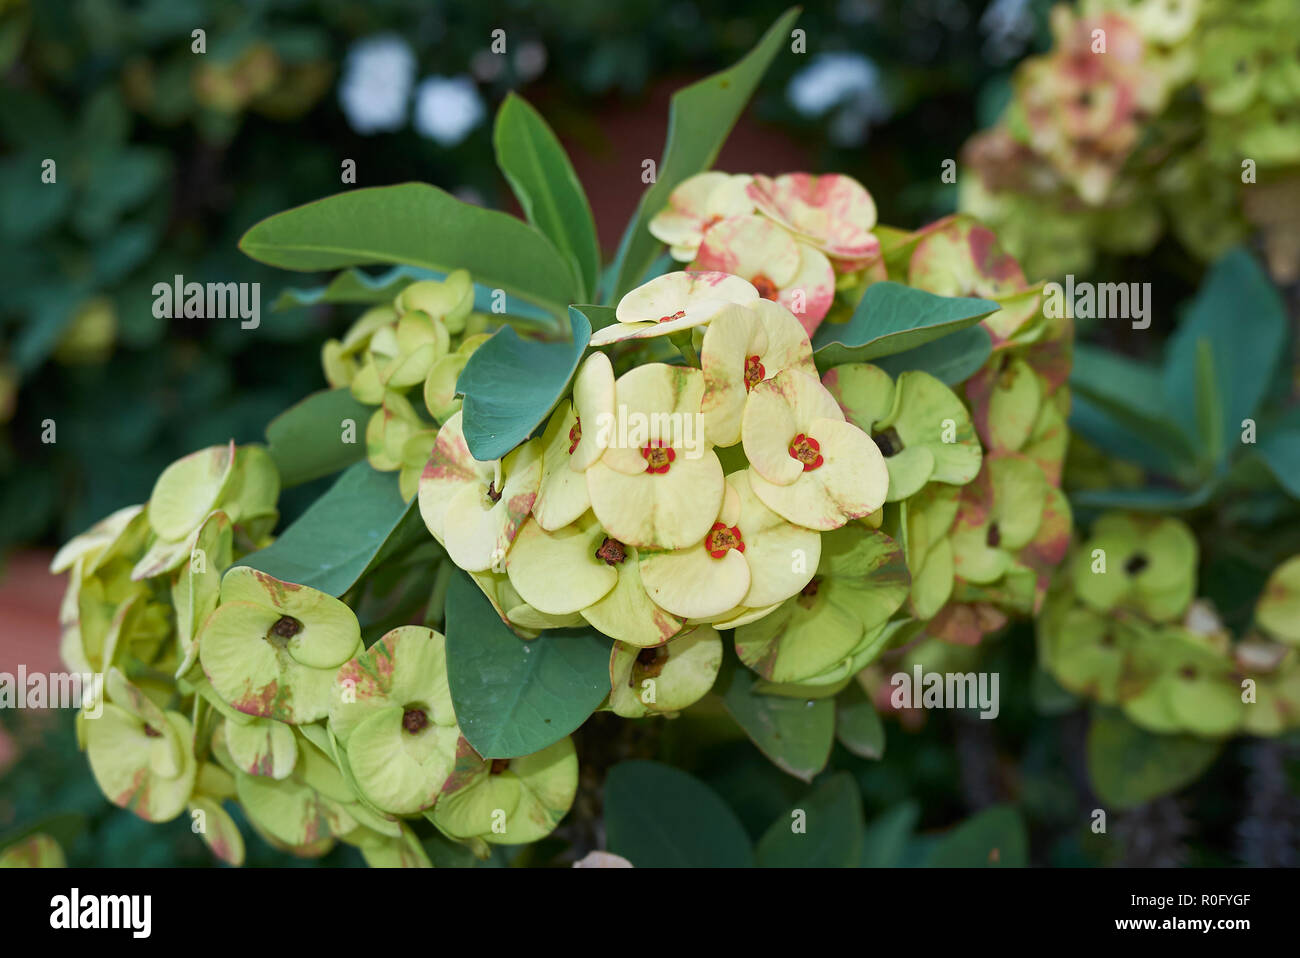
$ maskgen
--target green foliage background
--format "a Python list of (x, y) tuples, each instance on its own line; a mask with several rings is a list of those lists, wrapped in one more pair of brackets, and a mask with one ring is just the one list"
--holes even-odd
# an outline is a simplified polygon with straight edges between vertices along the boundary
[[(186, 452), (227, 439), (258, 441), (273, 416), (320, 386), (319, 343), (344, 329), (351, 315), (319, 304), (273, 314), (268, 307), (287, 278), (238, 252), (239, 235), (264, 216), (339, 191), (339, 159), (356, 159), (362, 185), (419, 180), (478, 194), (490, 207), (505, 208), (509, 193), (494, 164), (489, 121), (456, 147), (441, 148), (410, 129), (366, 138), (351, 130), (338, 105), (337, 76), (352, 41), (387, 29), (401, 34), (416, 52), (419, 74), (464, 72), (495, 29), (545, 44), (549, 64), (539, 80), (521, 88), (561, 136), (598, 155), (607, 146), (599, 115), (643, 108), (660, 79), (698, 76), (736, 61), (784, 7), (764, 0), (729, 15), (702, 4), (588, 0), (431, 4), (417, 0), (41, 0), (0, 2), (0, 143), (0, 361), (17, 400), (0, 436), (0, 550), (58, 543), (122, 504), (144, 500), (162, 467)], [(780, 842), (765, 835), (798, 801), (844, 819), (846, 841), (821, 864), (988, 864), (988, 848), (998, 847), (1000, 864), (1295, 864), (1300, 851), (1300, 740), (1233, 743), (1180, 797), (1139, 804), (1110, 823), (1108, 836), (1091, 834), (1085, 708), (1033, 667), (1029, 629), (1018, 626), (996, 640), (982, 667), (1001, 672), (1003, 688), (1033, 688), (1033, 697), (1005, 695), (997, 723), (945, 717), (904, 735), (888, 725), (884, 761), (862, 758), (837, 743), (827, 771), (809, 786), (775, 769), (721, 712), (616, 734), (595, 720), (577, 738), (584, 768), (626, 758), (654, 759), (685, 769), (713, 790), (767, 865), (783, 862)], [(799, 20), (811, 53), (859, 50), (874, 59), (893, 112), (861, 145), (836, 145), (832, 116), (801, 117), (784, 97), (797, 58), (780, 57), (753, 104), (751, 117), (799, 144), (809, 169), (849, 172), (872, 190), (885, 222), (911, 228), (954, 209), (957, 195), (936, 174), (972, 132), (991, 123), (1006, 99), (1011, 62), (992, 56), (976, 23), (989, 5), (981, 1), (845, 2), (808, 8)], [(0, 844), (49, 814), (73, 865), (210, 864), (212, 859), (182, 819), (156, 827), (104, 802), (74, 741), (70, 712), (39, 719), (6, 709), (0, 719), (20, 748), (20, 763), (0, 778)], [(296, 89), (297, 101), (219, 109), (198, 100), (189, 35), (196, 25), (209, 32), (207, 63), (242, 64), (249, 50), (269, 47), (287, 75), (325, 78)], [(262, 327), (243, 331), (235, 321), (158, 320), (151, 313), (151, 285), (179, 273), (189, 279), (263, 283)], [(1198, 287), (1202, 268), (1170, 243), (1144, 261), (1105, 260), (1096, 270), (1111, 280), (1150, 280), (1163, 289), (1153, 329), (1167, 335), (1177, 323), (1173, 307)], [(554, 863), (568, 846), (600, 846), (593, 824), (601, 809), (581, 805), (556, 836), (522, 852), (497, 851), (487, 865)], [(118, 323), (109, 347), (76, 358), (65, 345), (79, 305), (100, 295), (111, 301)], [(1225, 608), (1259, 588), (1248, 563), (1230, 561), (1208, 582)], [(638, 792), (634, 778), (603, 809), (610, 836), (634, 834), (638, 810), (620, 797)], [(509, 69), (480, 86), (489, 112), (519, 83)], [(292, 489), (281, 509), (292, 520), (328, 483)], [(58, 190), (37, 189), (40, 159), (59, 156)], [(293, 863), (255, 839), (249, 842), (249, 864)], [(1045, 46), (1046, 2), (1029, 5), (1038, 28), (1021, 53)], [(357, 852), (340, 847), (323, 864), (361, 864)], [(45, 419), (57, 422), (58, 443), (39, 441)], [(436, 862), (453, 864), (451, 849), (429, 849)], [(628, 769), (669, 787), (643, 765)], [(608, 253), (618, 236), (602, 235)]]

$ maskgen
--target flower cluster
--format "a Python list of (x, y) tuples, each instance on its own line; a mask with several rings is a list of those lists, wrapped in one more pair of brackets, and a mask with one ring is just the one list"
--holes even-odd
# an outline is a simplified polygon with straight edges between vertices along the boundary
[(668, 208), (656, 215), (648, 227), (654, 236), (669, 245), (671, 255), (694, 271), (718, 271), (746, 279), (762, 298), (779, 303), (792, 312), (811, 336), (832, 306), (838, 276), (856, 271), (878, 257), (880, 244), (872, 229), (876, 226), (876, 207), (870, 194), (853, 178), (839, 174), (790, 173), (776, 177), (708, 172), (689, 178), (671, 193)]
[(488, 762), (460, 734), (448, 686), (443, 636), (429, 628), (403, 625), (365, 647), (356, 613), (340, 599), (238, 563), (269, 542), (279, 491), (279, 474), (264, 447), (230, 445), (202, 450), (175, 463), (160, 475), (147, 505), (121, 509), (63, 547), (51, 568), (71, 575), (61, 609), (62, 656), (69, 670), (105, 677), (78, 717), (78, 734), (96, 780), (109, 800), (151, 822), (168, 821), (189, 810), (197, 832), (220, 859), (238, 865), (244, 858), (243, 836), (222, 802), (236, 800), (254, 830), (271, 845), (301, 856), (323, 856), (338, 840), (356, 846), (371, 865), (429, 865), (427, 854), (404, 818), (427, 816), (445, 836), (483, 850), (486, 843), (526, 843), (547, 835), (568, 810), (577, 788), (577, 759), (568, 737), (534, 755)]
[[(341, 339), (329, 339), (322, 348), (322, 362), (327, 380), (334, 387), (348, 387), (359, 402), (376, 407), (365, 429), (367, 457), (372, 467), (380, 471), (399, 471), (400, 488), (405, 499), (414, 497), (420, 472), (433, 444), (437, 424), (447, 421), (460, 407), (455, 385), (472, 352), (491, 335), (484, 331), (487, 317), (473, 313), (474, 289), (469, 274), (460, 269), (443, 280), (421, 280), (405, 286), (389, 305), (376, 305), (364, 312)], [(423, 388), (423, 404), (431, 423), (406, 395), (417, 385)]]
[[(693, 268), (664, 274), (625, 294), (591, 337), (569, 384), (533, 434), (495, 461), (474, 458), (456, 383), (487, 322), (472, 312), (473, 286), (465, 273), (406, 285), (390, 306), (375, 306), (322, 351), (327, 380), (375, 409), (366, 431), (370, 466), (393, 472), (448, 560), (475, 582), (505, 624), (525, 641), (548, 642), (547, 629), (592, 629), (610, 639), (610, 693), (601, 708), (629, 718), (675, 715), (706, 696), (729, 655), (757, 674), (754, 693), (819, 698), (869, 680), (881, 655), (937, 645), (960, 657), (1014, 615), (1037, 614), (1070, 537), (1071, 515), (1060, 490), (1072, 324), (1043, 315), (1040, 293), (987, 229), (961, 216), (908, 232), (876, 226), (872, 198), (852, 179), (793, 174), (772, 179), (708, 173), (680, 185), (654, 227)], [(68, 666), (106, 674), (104, 716), (79, 721), (93, 771), (109, 799), (154, 822), (202, 812), (204, 838), (225, 861), (243, 860), (242, 837), (222, 803), (236, 801), (257, 833), (274, 846), (308, 857), (348, 842), (372, 864), (426, 865), (429, 828), (486, 856), (489, 843), (525, 844), (550, 834), (574, 802), (579, 781), (575, 746), (567, 736), (531, 755), (488, 760), (462, 734), (452, 693), (439, 593), (422, 617), (363, 629), (364, 589), (333, 595), (267, 573), (254, 553), (272, 543), (280, 476), (267, 450), (230, 444), (189, 455), (163, 472), (147, 505), (119, 512), (65, 546), (54, 566), (72, 574), (62, 613)], [(961, 376), (884, 362), (830, 361), (814, 351), (813, 330), (848, 319), (872, 285), (886, 280), (942, 296), (982, 296), (1001, 307), (981, 320), (988, 347)], [(423, 413), (405, 396), (421, 385)], [(810, 262), (827, 274), (811, 283)]]
[(1252, 629), (1235, 640), (1208, 599), (1196, 599), (1198, 548), (1194, 534), (1178, 519), (1108, 512), (1093, 523), (1089, 534), (1074, 550), (1036, 625), (1041, 662), (1064, 688), (1107, 705), (1119, 706), (1133, 722), (1157, 733), (1185, 732), (1213, 738), (1234, 734), (1276, 735), (1300, 724), (1300, 628), (1300, 557), (1291, 558), (1274, 571), (1257, 605)]
[[(888, 536), (859, 521), (879, 516), (889, 487), (889, 471), (878, 444), (850, 418), (818, 376), (808, 335), (794, 314), (733, 274), (686, 271), (666, 274), (627, 294), (616, 309), (617, 321), (592, 336), (597, 348), (683, 333), (698, 341), (699, 366), (648, 361), (617, 376), (607, 351), (589, 353), (576, 375), (571, 397), (561, 400), (542, 432), (494, 463), (476, 461), (466, 444), (459, 415), (444, 424), (419, 484), (422, 518), (455, 563), (473, 576), (507, 623), (530, 634), (540, 629), (588, 625), (613, 638), (611, 709), (625, 715), (681, 710), (709, 691), (723, 657), (719, 629), (738, 628), (737, 647), (749, 650), (743, 626), (815, 601), (820, 573), (837, 562), (825, 549), (823, 534), (837, 532), (835, 555), (856, 564), (857, 588), (889, 594), (867, 613), (870, 627), (882, 626), (906, 598), (907, 576), (900, 549)], [(657, 678), (653, 702), (623, 693), (648, 676)], [(796, 676), (803, 679), (821, 671), (821, 662)]]
[(1300, 226), (1293, 199), (1300, 184), (1292, 169), (1300, 158), (1300, 72), (1292, 40), (1300, 23), (1300, 8), (1286, 0), (1262, 0), (1246, 4), (1225, 0), (1085, 0), (1077, 14), (1064, 4), (1052, 10), (1055, 47), (1047, 54), (1024, 61), (1015, 75), (1013, 99), (999, 124), (969, 141), (964, 158), (975, 173), (962, 181), (962, 207), (992, 225), (1035, 276), (1050, 276), (1086, 270), (1097, 250), (1138, 254), (1151, 248), (1167, 227), (1195, 255), (1211, 260), (1254, 227), (1263, 232), (1273, 273), (1283, 283), (1295, 279)]

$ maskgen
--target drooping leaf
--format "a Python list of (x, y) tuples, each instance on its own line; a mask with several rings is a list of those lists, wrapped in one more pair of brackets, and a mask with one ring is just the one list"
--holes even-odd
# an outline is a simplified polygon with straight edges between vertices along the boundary
[(1117, 808), (1130, 808), (1174, 792), (1196, 779), (1213, 763), (1221, 748), (1221, 743), (1188, 735), (1164, 735), (1147, 732), (1126, 719), (1121, 713), (1098, 709), (1093, 715), (1087, 739), (1087, 764), (1092, 787), (1102, 801)]
[(814, 354), (819, 370), (851, 362), (866, 362), (919, 347), (966, 328), (1001, 308), (997, 302), (975, 298), (942, 296), (889, 281), (881, 281), (868, 287), (851, 318), (846, 323), (823, 323), (813, 336)]
[(570, 734), (588, 718), (610, 691), (609, 662), (611, 642), (591, 629), (550, 629), (534, 640), (522, 640), (503, 623), (488, 600), (466, 574), (454, 573), (447, 592), (446, 619), (448, 678), (457, 719), (465, 738), (485, 758), (508, 758), (535, 753)]
[(756, 678), (752, 673), (729, 658), (724, 661), (715, 689), (721, 694), (725, 708), (754, 743), (771, 761), (788, 774), (809, 782), (825, 767), (834, 740), (835, 716), (833, 699), (806, 700), (758, 693), (753, 688)]
[(827, 778), (814, 790), (771, 824), (758, 843), (756, 850), (758, 864), (763, 867), (856, 867), (860, 862), (864, 833), (861, 795), (856, 781), (850, 772), (839, 772)]
[(1300, 499), (1300, 415), (1296, 415), (1288, 422), (1260, 426), (1258, 431), (1257, 452), (1280, 485), (1294, 498)]
[(317, 500), (269, 546), (245, 557), (236, 564), (252, 567), (284, 581), (305, 585), (334, 596), (341, 596), (374, 567), (406, 547), (430, 539), (414, 499), (409, 505), (400, 498), (397, 474), (376, 472), (366, 462), (358, 462), (343, 472), (331, 488)]
[(684, 180), (711, 167), (722, 146), (774, 57), (789, 43), (790, 29), (801, 11), (793, 7), (781, 15), (747, 55), (731, 67), (676, 92), (671, 99), (665, 149), (653, 184), (647, 189), (623, 235), (615, 261), (610, 301), (616, 300), (640, 282), (659, 253), (661, 245), (648, 231), (647, 222), (667, 205), (670, 193)]
[(920, 346), (892, 355), (882, 357), (874, 363), (895, 378), (904, 371), (917, 370), (928, 372), (949, 386), (954, 386), (966, 380), (982, 367), (992, 352), (992, 342), (984, 327), (977, 324)]
[[(1240, 428), (1242, 420), (1253, 417), (1269, 388), (1283, 353), (1287, 327), (1285, 308), (1273, 284), (1249, 252), (1239, 247), (1228, 252), (1214, 264), (1168, 345), (1164, 373), (1164, 388), (1170, 415), (1199, 449), (1212, 440), (1221, 450), (1233, 447), (1231, 433)], [(1198, 344), (1205, 339), (1213, 361), (1220, 414), (1214, 436), (1202, 436), (1198, 412)]]
[(886, 743), (885, 728), (875, 706), (856, 681), (852, 681), (835, 699), (836, 721), (836, 739), (849, 751), (862, 758), (877, 760), (883, 757)]
[(539, 113), (522, 98), (510, 92), (497, 113), (494, 138), (497, 161), (529, 221), (549, 239), (572, 266), (577, 287), (585, 297), (593, 296), (600, 268), (600, 253), (594, 219), (585, 193), (561, 144)]
[(605, 782), (604, 813), (608, 850), (629, 860), (636, 867), (752, 867), (755, 855), (748, 836), (732, 811), (711, 788), (682, 770), (652, 761), (634, 760), (621, 762), (611, 770)]
[(540, 304), (560, 317), (577, 292), (570, 270), (554, 247), (532, 227), (505, 214), (465, 203), (437, 188), (420, 182), (348, 191), (274, 215), (250, 228), (240, 240), (240, 247), (248, 256), (273, 266), (302, 271), (320, 271), (372, 264), (406, 264), (446, 273), (458, 268), (467, 269), (476, 282)]
[(1017, 809), (1009, 805), (996, 805), (985, 809), (958, 825), (941, 837), (930, 850), (925, 862), (928, 867), (1025, 867), (1028, 863), (1028, 836), (1023, 818)]
[[(313, 393), (272, 420), (267, 427), (268, 450), (280, 474), (282, 486), (291, 487), (338, 471), (364, 458), (366, 449), (364, 440), (366, 425), (373, 410), (355, 399), (347, 388), (339, 388)], [(352, 442), (344, 441), (348, 434), (354, 438)]]
[(470, 453), (481, 462), (500, 458), (523, 441), (545, 420), (568, 387), (590, 339), (591, 328), (585, 314), (571, 307), (569, 311), (572, 339), (568, 341), (546, 341), (521, 338), (512, 327), (503, 327), (471, 355), (457, 382), (457, 391), (463, 394), (463, 430)]
[(1131, 358), (1094, 346), (1082, 343), (1075, 346), (1070, 382), (1074, 394), (1085, 399), (1143, 439), (1144, 443), (1157, 446), (1173, 462), (1190, 462), (1195, 454), (1167, 412), (1161, 374), (1158, 370)]

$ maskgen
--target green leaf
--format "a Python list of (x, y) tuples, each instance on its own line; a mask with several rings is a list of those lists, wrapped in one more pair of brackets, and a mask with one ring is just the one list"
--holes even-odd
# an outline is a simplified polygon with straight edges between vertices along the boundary
[[(355, 399), (346, 387), (313, 393), (272, 420), (266, 428), (269, 452), (280, 474), (282, 486), (291, 487), (338, 471), (365, 458), (364, 432), (373, 410)], [(345, 420), (352, 420), (353, 442), (343, 442)]]
[(593, 296), (600, 269), (600, 254), (595, 223), (586, 195), (561, 144), (539, 113), (523, 99), (510, 92), (498, 112), (494, 133), (494, 144), (498, 163), (529, 221), (549, 239), (571, 264), (577, 286), (584, 296)]
[(603, 805), (608, 850), (629, 860), (635, 867), (752, 867), (755, 861), (751, 842), (733, 812), (712, 789), (684, 771), (653, 761), (633, 760), (617, 763), (606, 778)]
[(457, 391), (463, 394), (463, 430), (470, 453), (481, 462), (500, 458), (525, 440), (545, 420), (567, 389), (591, 337), (591, 327), (585, 315), (576, 309), (569, 309), (572, 340), (566, 342), (523, 339), (511, 327), (503, 327), (472, 354), (457, 382)]
[(1078, 490), (1070, 493), (1070, 501), (1076, 509), (1123, 509), (1148, 512), (1186, 512), (1203, 505), (1211, 499), (1218, 484), (1211, 481), (1189, 490), (1157, 486), (1134, 488), (1117, 488), (1098, 490)]
[(394, 186), (360, 189), (338, 194), (277, 214), (253, 226), (240, 240), (240, 248), (250, 257), (273, 266), (300, 271), (323, 271), (370, 264), (406, 264), (446, 273), (463, 267), (476, 282), (540, 304), (559, 316), (576, 296), (571, 271), (549, 241), (533, 228), (505, 214), (461, 202), (445, 192), (427, 184), (409, 183)]
[(901, 865), (913, 831), (920, 818), (920, 807), (915, 801), (908, 801), (894, 806), (874, 819), (867, 827), (864, 838), (860, 863), (863, 868), (893, 868)]
[(1257, 452), (1277, 481), (1290, 496), (1300, 499), (1300, 424), (1260, 427)]
[(752, 689), (757, 677), (728, 657), (725, 661), (715, 689), (721, 695), (726, 709), (760, 750), (778, 767), (808, 783), (825, 767), (834, 740), (835, 714), (833, 699), (806, 700), (759, 694)]
[(611, 300), (615, 301), (639, 283), (659, 253), (661, 245), (648, 231), (647, 222), (667, 205), (670, 192), (689, 177), (709, 169), (760, 80), (779, 51), (789, 43), (791, 27), (799, 15), (799, 8), (790, 8), (776, 21), (747, 55), (731, 67), (676, 92), (671, 99), (665, 151), (656, 171), (656, 180), (643, 195), (635, 213), (625, 231), (616, 256)]
[(1087, 739), (1087, 764), (1092, 788), (1103, 802), (1119, 808), (1130, 808), (1177, 791), (1197, 778), (1213, 763), (1221, 748), (1221, 743), (1184, 735), (1160, 735), (1147, 732), (1129, 721), (1120, 713), (1107, 710), (1096, 710), (1093, 715)]
[(550, 629), (532, 641), (520, 639), (501, 620), (486, 597), (466, 574), (454, 573), (448, 589), (446, 609), (447, 663), (449, 683), (458, 722), (465, 737), (483, 758), (508, 758), (535, 753), (572, 733), (593, 713), (610, 691), (609, 661), (611, 642), (591, 629)]
[[(851, 772), (841, 771), (827, 778), (814, 790), (771, 824), (758, 843), (756, 850), (758, 864), (762, 867), (854, 867), (859, 864), (864, 836), (864, 828), (861, 797), (857, 783)], [(803, 831), (794, 830), (801, 823)]]
[(1019, 811), (1011, 805), (995, 805), (983, 810), (943, 835), (931, 849), (925, 863), (929, 867), (1024, 867), (1028, 865), (1028, 837), (1024, 821)]
[[(1242, 420), (1253, 417), (1270, 386), (1284, 351), (1287, 323), (1285, 309), (1277, 291), (1253, 257), (1243, 248), (1234, 248), (1216, 262), (1169, 342), (1164, 371), (1164, 388), (1170, 415), (1200, 450), (1213, 443), (1225, 450), (1234, 445), (1228, 434), (1239, 429)], [(1198, 367), (1198, 342), (1204, 338), (1214, 359), (1220, 416), (1213, 436), (1202, 434), (1202, 413), (1198, 413)]]
[(885, 727), (873, 704), (857, 681), (852, 681), (835, 700), (836, 734), (838, 741), (853, 754), (865, 759), (878, 760), (884, 756), (886, 740)]
[(571, 311), (575, 310), (581, 313), (587, 320), (593, 333), (598, 330), (617, 322), (616, 308), (611, 306), (584, 304), (575, 304), (570, 307)]
[(965, 381), (982, 367), (991, 354), (992, 348), (991, 339), (983, 326), (977, 324), (918, 347), (878, 359), (875, 364), (895, 378), (904, 371), (917, 370), (928, 372), (949, 386), (954, 386)]
[(1224, 412), (1222, 395), (1211, 345), (1208, 339), (1202, 337), (1196, 341), (1196, 390), (1195, 394), (1197, 431), (1205, 444), (1200, 454), (1203, 462), (1214, 465), (1220, 464), (1225, 454)]
[(814, 334), (813, 343), (817, 365), (821, 369), (852, 362), (865, 362), (916, 348), (968, 327), (1001, 308), (997, 302), (975, 298), (942, 296), (889, 281), (881, 281), (868, 287), (851, 318), (845, 323), (822, 324)]
[(1152, 367), (1117, 353), (1081, 343), (1075, 346), (1070, 384), (1075, 395), (1085, 398), (1147, 444), (1157, 446), (1172, 463), (1191, 463), (1196, 454), (1167, 413), (1161, 373)]
[(376, 472), (366, 462), (358, 462), (343, 472), (331, 488), (317, 500), (269, 546), (245, 557), (238, 564), (252, 567), (284, 581), (305, 585), (337, 597), (344, 594), (375, 566), (409, 546), (431, 538), (421, 519), (416, 502), (404, 503), (399, 492), (397, 474)]
[(1079, 390), (1072, 393), (1069, 420), (1070, 429), (1112, 457), (1142, 466), (1145, 470), (1165, 476), (1176, 476), (1179, 471), (1174, 458), (1142, 432), (1121, 422), (1110, 412), (1097, 405), (1086, 391)]

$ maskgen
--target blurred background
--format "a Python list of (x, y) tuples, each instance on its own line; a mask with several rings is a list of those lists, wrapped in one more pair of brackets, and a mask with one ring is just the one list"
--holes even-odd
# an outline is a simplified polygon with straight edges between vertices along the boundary
[[(603, 248), (611, 254), (643, 188), (640, 163), (660, 156), (671, 92), (740, 58), (785, 6), (784, 0), (751, 0), (743, 7), (678, 0), (560, 0), (556, 2), (381, 0), (0, 0), (0, 672), (58, 670), (56, 614), (62, 585), (45, 571), (56, 545), (120, 506), (145, 501), (160, 470), (183, 453), (223, 440), (258, 441), (271, 417), (322, 385), (320, 343), (343, 332), (353, 313), (324, 306), (269, 312), (281, 289), (315, 282), (261, 267), (238, 252), (237, 238), (261, 217), (341, 190), (340, 163), (355, 159), (358, 186), (426, 180), (475, 203), (518, 212), (492, 158), (491, 119), (507, 90), (517, 90), (540, 110), (565, 144), (591, 199)], [(797, 169), (849, 172), (873, 192), (882, 222), (910, 229), (955, 209), (956, 188), (937, 174), (971, 134), (993, 122), (1008, 99), (1015, 63), (1049, 45), (1046, 0), (831, 0), (805, 9), (806, 54), (780, 57), (721, 155), (718, 169), (774, 174)], [(856, 772), (872, 817), (900, 806), (922, 833), (1013, 796), (1025, 812), (1041, 864), (1264, 863), (1278, 827), (1300, 834), (1300, 820), (1283, 759), (1216, 769), (1174, 805), (1140, 811), (1126, 841), (1094, 844), (1074, 824), (1089, 800), (1078, 745), (1080, 715), (1045, 718), (1036, 703), (1007, 696), (1001, 722), (940, 722), (891, 740), (889, 761), (873, 764), (837, 751), (835, 765)], [(49, 814), (73, 865), (208, 864), (212, 860), (182, 820), (152, 826), (105, 802), (74, 742), (71, 712), (0, 710), (0, 843)], [(681, 734), (682, 759), (728, 797), (757, 835), (803, 786), (770, 767), (747, 742), (718, 744)], [(262, 282), (262, 324), (154, 317), (151, 287), (178, 274), (193, 282)], [(1012, 632), (993, 653), (1005, 686), (1032, 684), (1031, 636)], [(1215, 776), (1255, 776), (1250, 807), (1220, 796)], [(283, 856), (252, 840), (250, 864), (287, 863)], [(282, 506), (287, 519), (317, 490), (304, 486)], [(1156, 266), (1190, 289), (1183, 261)], [(57, 159), (57, 184), (40, 185), (41, 162)], [(505, 30), (507, 54), (489, 51), (496, 29)], [(206, 53), (191, 53), (194, 29), (205, 30)], [(351, 848), (326, 860), (360, 863)]]

